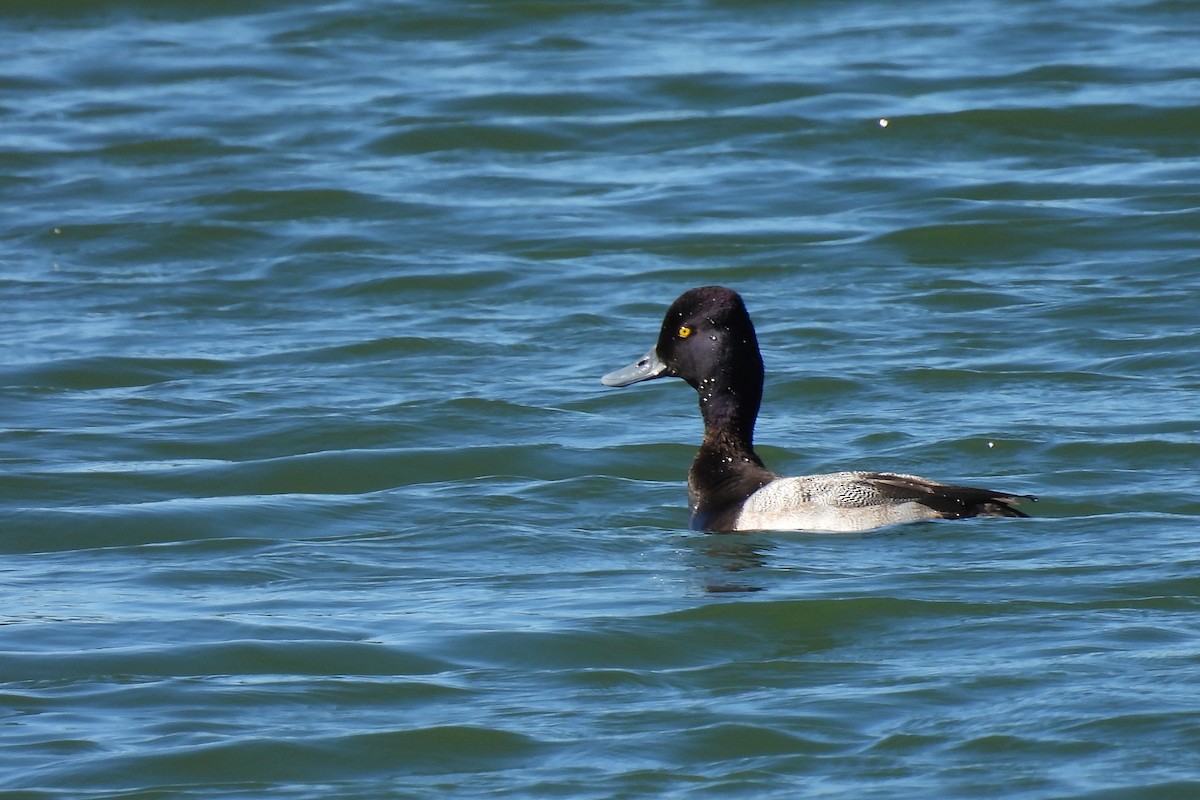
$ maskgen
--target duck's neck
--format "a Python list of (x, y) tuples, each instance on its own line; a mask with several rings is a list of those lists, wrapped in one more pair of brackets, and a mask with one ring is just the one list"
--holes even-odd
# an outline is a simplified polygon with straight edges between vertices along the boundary
[(753, 437), (755, 424), (761, 401), (761, 388), (736, 390), (730, 387), (706, 386), (702, 384), (698, 389), (700, 410), (704, 425), (704, 441), (702, 446), (718, 448), (731, 454), (753, 454)]
[(704, 439), (689, 472), (689, 491), (693, 528), (726, 529), (731, 521), (716, 516), (723, 510), (736, 509), (744, 499), (776, 476), (767, 469), (753, 448), (754, 427), (761, 400), (761, 361), (757, 381), (744, 374), (741, 381), (721, 381), (712, 379), (697, 386), (700, 408), (705, 427)]
[(704, 444), (722, 447), (733, 452), (753, 454), (753, 433), (762, 398), (764, 370), (755, 341), (751, 357), (739, 352), (740, 358), (730, 358), (727, 366), (717, 374), (707, 376), (694, 385), (698, 395), (699, 405), (705, 428)]

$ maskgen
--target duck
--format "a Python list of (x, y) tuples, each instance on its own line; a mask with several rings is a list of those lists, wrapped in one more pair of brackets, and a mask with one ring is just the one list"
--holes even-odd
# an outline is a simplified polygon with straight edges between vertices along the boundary
[(605, 387), (621, 387), (664, 377), (680, 378), (696, 391), (704, 427), (704, 438), (688, 472), (689, 522), (692, 529), (717, 533), (784, 530), (820, 533), (852, 533), (915, 521), (985, 517), (1028, 518), (1017, 506), (1036, 497), (935, 481), (914, 475), (893, 472), (855, 471), (788, 477), (781, 476), (767, 468), (753, 447), (754, 429), (761, 404), (765, 373), (755, 329), (741, 295), (724, 286), (702, 286), (685, 291), (667, 308), (656, 344), (641, 358), (600, 378)]

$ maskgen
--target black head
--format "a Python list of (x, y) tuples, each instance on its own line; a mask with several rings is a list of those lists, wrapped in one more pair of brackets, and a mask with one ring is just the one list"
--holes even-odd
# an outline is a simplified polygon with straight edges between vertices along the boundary
[(697, 390), (706, 424), (734, 429), (749, 441), (761, 400), (764, 373), (755, 330), (741, 297), (733, 290), (718, 285), (690, 289), (676, 299), (666, 312), (655, 348), (631, 366), (605, 375), (601, 382), (611, 386), (620, 386), (664, 376), (680, 377)]
[(712, 382), (738, 388), (756, 386), (761, 390), (763, 370), (755, 329), (740, 295), (731, 289), (719, 286), (707, 286), (689, 290), (676, 299), (666, 312), (656, 347), (657, 354), (667, 367), (666, 374), (681, 378), (699, 391)]

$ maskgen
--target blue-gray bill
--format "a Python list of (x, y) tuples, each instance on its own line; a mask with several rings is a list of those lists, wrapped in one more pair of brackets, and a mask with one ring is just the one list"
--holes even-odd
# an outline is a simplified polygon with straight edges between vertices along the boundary
[(667, 367), (659, 357), (655, 348), (651, 348), (645, 355), (634, 363), (606, 374), (601, 379), (601, 384), (612, 387), (620, 387), (662, 376)]

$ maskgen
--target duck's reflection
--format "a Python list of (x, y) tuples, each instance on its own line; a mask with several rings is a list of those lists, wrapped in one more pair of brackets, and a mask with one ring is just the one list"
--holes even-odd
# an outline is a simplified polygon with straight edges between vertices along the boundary
[(704, 578), (705, 591), (713, 594), (758, 592), (764, 589), (755, 579), (761, 569), (765, 568), (767, 555), (777, 547), (771, 542), (756, 536), (734, 535), (709, 535), (697, 539), (695, 554)]

